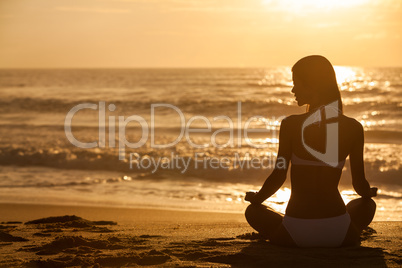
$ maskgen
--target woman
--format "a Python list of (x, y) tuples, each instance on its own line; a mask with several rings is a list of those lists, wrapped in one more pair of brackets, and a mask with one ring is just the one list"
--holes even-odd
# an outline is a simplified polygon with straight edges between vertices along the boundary
[[(246, 194), (245, 200), (251, 202), (245, 213), (248, 223), (263, 236), (269, 239), (274, 244), (304, 247), (334, 247), (360, 244), (360, 232), (372, 221), (376, 207), (375, 202), (370, 198), (376, 196), (377, 188), (371, 188), (365, 177), (363, 158), (364, 137), (362, 125), (356, 120), (343, 115), (340, 93), (337, 83), (334, 68), (325, 57), (313, 55), (301, 59), (292, 68), (294, 86), (292, 90), (299, 106), (307, 105), (307, 113), (289, 116), (281, 122), (279, 138), (278, 160), (287, 165), (277, 165), (272, 173), (267, 179), (259, 192), (250, 192)], [(291, 163), (291, 195), (285, 215), (277, 212), (261, 203), (276, 192), (281, 187), (285, 180), (289, 163)], [(361, 198), (352, 201), (345, 205), (338, 190), (338, 186), (345, 160), (349, 155), (353, 186)]]

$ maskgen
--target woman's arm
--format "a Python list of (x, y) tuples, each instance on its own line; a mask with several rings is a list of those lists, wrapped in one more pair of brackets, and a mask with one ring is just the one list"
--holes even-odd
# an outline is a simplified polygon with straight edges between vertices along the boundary
[(277, 158), (273, 172), (270, 175), (266, 180), (259, 192), (256, 193), (250, 192), (246, 194), (245, 200), (250, 202), (253, 204), (261, 204), (265, 200), (275, 193), (283, 184), (286, 179), (286, 176), (291, 156), (291, 131), (289, 121), (286, 117), (282, 122), (280, 127), (279, 138), (279, 145)]
[(357, 122), (358, 129), (357, 130), (357, 134), (356, 141), (350, 153), (350, 162), (352, 178), (352, 183), (355, 190), (360, 196), (369, 198), (376, 196), (377, 188), (371, 188), (365, 176), (364, 167), (363, 151), (364, 149), (364, 133), (363, 128), (361, 124)]

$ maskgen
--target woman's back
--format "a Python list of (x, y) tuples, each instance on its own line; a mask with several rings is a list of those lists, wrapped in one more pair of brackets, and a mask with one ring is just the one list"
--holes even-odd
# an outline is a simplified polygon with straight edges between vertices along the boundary
[[(344, 162), (359, 138), (359, 123), (355, 120), (340, 114), (337, 117), (330, 120), (321, 120), (317, 123), (306, 126), (305, 123), (308, 117), (312, 116), (312, 112), (304, 114), (292, 116), (286, 119), (289, 121), (287, 125), (290, 129), (284, 130), (291, 132), (291, 145), (292, 149), (291, 164), (291, 175), (292, 195), (286, 212), (287, 215), (299, 218), (325, 218), (332, 217), (344, 214), (346, 210), (344, 203), (338, 191), (338, 186), (341, 175)], [(313, 156), (308, 150), (316, 150), (318, 154), (333, 153), (338, 156), (337, 166), (332, 166), (324, 161)], [(330, 152), (326, 150), (327, 140), (330, 137), (338, 140), (328, 140), (329, 143), (337, 143), (336, 152)], [(336, 124), (338, 132), (329, 135), (328, 124)]]

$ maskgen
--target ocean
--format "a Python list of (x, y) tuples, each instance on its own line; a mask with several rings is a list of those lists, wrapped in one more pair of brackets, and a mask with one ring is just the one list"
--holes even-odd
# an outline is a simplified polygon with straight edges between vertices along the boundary
[[(242, 213), (249, 204), (244, 201), (245, 191), (259, 189), (274, 166), (278, 145), (278, 130), (282, 119), (288, 115), (303, 113), (306, 108), (297, 106), (293, 96), (290, 66), (269, 68), (196, 69), (0, 69), (0, 202), (127, 207), (142, 207)], [(361, 122), (365, 130), (365, 172), (370, 184), (379, 188), (375, 220), (394, 221), (402, 220), (402, 105), (402, 68), (367, 68), (335, 66), (337, 77), (342, 96), (345, 114)], [(283, 187), (265, 203), (284, 213), (290, 194), (289, 177)], [(350, 166), (346, 161), (339, 187), (345, 203), (358, 197), (351, 186)]]

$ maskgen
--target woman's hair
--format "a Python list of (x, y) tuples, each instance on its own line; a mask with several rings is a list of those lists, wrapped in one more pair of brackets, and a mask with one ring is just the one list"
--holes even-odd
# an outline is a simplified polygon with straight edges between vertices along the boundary
[[(338, 107), (341, 112), (343, 111), (342, 106), (342, 102), (338, 86), (334, 69), (332, 65), (325, 57), (318, 55), (313, 55), (302, 58), (292, 67), (293, 74), (297, 76), (298, 79), (302, 81), (303, 85), (314, 94), (318, 94), (319, 105), (325, 105), (333, 102), (338, 100)], [(307, 110), (308, 112), (310, 108), (308, 104)]]

